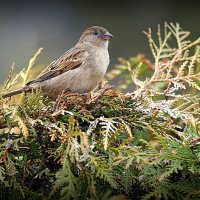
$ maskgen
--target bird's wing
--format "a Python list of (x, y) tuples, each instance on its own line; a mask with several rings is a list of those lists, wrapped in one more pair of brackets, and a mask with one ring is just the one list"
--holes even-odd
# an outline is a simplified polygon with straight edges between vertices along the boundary
[(76, 69), (77, 68), (84, 63), (88, 56), (89, 56), (88, 51), (82, 48), (74, 47), (73, 48), (69, 50), (64, 54), (54, 63), (45, 70), (45, 72), (44, 72), (35, 79), (31, 81), (28, 83), (26, 84), (29, 85), (35, 83), (44, 81), (48, 79), (50, 79), (59, 75), (70, 70)]

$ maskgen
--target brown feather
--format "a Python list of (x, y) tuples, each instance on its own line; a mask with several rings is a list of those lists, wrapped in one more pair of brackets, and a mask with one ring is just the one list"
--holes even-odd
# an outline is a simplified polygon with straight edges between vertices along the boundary
[(56, 76), (71, 70), (78, 68), (84, 61), (86, 57), (85, 58), (85, 54), (88, 52), (86, 50), (78, 48), (75, 46), (64, 54), (52, 65), (42, 74), (32, 81), (31, 81), (26, 85), (31, 85), (31, 84), (44, 81), (50, 78), (56, 77)]

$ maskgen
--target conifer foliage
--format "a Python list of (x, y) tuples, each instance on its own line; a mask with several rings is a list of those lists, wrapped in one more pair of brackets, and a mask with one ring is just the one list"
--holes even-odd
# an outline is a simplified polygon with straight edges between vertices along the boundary
[[(158, 25), (157, 35), (153, 35), (150, 28), (146, 33), (153, 59), (149, 59), (143, 54), (128, 59), (120, 58), (118, 66), (107, 74), (107, 80), (120, 79), (120, 85), (114, 89), (110, 87), (105, 82), (89, 99), (83, 95), (70, 93), (64, 94), (55, 101), (42, 96), (39, 90), (28, 94), (21, 94), (18, 99), (0, 99), (0, 199), (105, 199), (200, 199), (200, 193), (200, 47), (200, 38), (192, 42), (188, 40), (189, 32), (185, 31), (177, 24), (165, 23), (163, 32)], [(12, 75), (14, 64), (11, 69), (8, 79), (1, 91), (2, 94), (9, 90), (17, 82), (21, 79), (24, 85), (30, 78), (30, 71), (42, 49), (40, 49), (30, 61), (28, 67), (15, 76)]]

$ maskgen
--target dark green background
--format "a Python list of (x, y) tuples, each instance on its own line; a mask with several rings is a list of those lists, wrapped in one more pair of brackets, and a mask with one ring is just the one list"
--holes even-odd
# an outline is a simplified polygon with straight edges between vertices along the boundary
[(142, 31), (151, 26), (155, 31), (158, 23), (162, 24), (166, 21), (171, 22), (179, 22), (183, 28), (192, 32), (190, 39), (194, 39), (200, 36), (200, 4), (198, 0), (194, 1), (178, 1), (174, 0), (156, 1), (143, 1), (139, 0), (135, 1), (106, 1), (102, 0), (68, 1), (30, 1), (0, 1), (0, 84), (5, 80), (13, 60), (16, 66), (15, 71), (19, 71), (22, 68), (27, 66), (29, 58), (33, 55), (39, 47), (44, 47), (43, 53), (37, 62), (45, 65), (58, 58), (64, 52), (76, 43), (82, 31), (86, 28), (92, 25), (99, 25), (104, 26), (115, 36), (111, 42), (110, 46), (111, 68), (117, 63), (117, 59), (120, 55), (126, 58), (136, 55), (141, 52), (149, 54), (149, 50), (147, 41)]

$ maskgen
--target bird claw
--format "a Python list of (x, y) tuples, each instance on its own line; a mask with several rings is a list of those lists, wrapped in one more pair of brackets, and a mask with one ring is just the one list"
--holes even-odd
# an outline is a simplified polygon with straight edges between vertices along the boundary
[(89, 100), (88, 102), (87, 100), (87, 104), (96, 103), (99, 99), (99, 98), (105, 94), (105, 92), (112, 88), (113, 87), (109, 85), (108, 82), (105, 82), (101, 83), (101, 84), (99, 88), (101, 89), (97, 92), (99, 93), (93, 93), (91, 92), (92, 95), (90, 99)]

